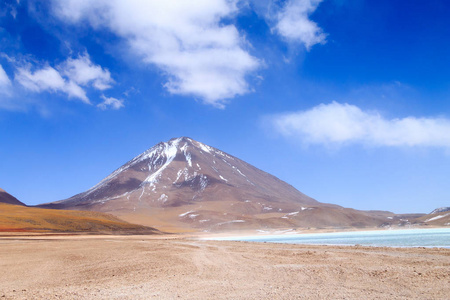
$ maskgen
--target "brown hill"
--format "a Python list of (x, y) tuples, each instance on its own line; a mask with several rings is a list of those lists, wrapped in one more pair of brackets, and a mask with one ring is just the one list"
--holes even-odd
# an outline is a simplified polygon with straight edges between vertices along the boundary
[(429, 214), (426, 215), (421, 217), (414, 220), (417, 224), (419, 222), (424, 224), (425, 225), (434, 226), (450, 226), (450, 207), (444, 207), (435, 210)]
[(153, 228), (128, 223), (113, 216), (108, 214), (95, 212), (58, 210), (35, 208), (8, 204), (0, 203), (0, 231), (5, 232), (13, 231), (18, 232), (24, 231), (31, 232), (92, 232), (113, 233), (160, 233)]
[(167, 230), (173, 229), (216, 231), (234, 229), (264, 228), (321, 227), (354, 227), (377, 226), (386, 221), (386, 214), (363, 212), (345, 208), (335, 205), (321, 203), (300, 192), (290, 185), (267, 173), (229, 154), (191, 139), (183, 137), (160, 143), (136, 157), (115, 171), (91, 189), (68, 199), (43, 205), (45, 207), (109, 212), (130, 222), (148, 225)]
[(13, 196), (8, 193), (4, 190), (0, 188), (0, 203), (12, 204), (16, 205), (20, 205), (25, 206), (25, 204), (20, 201)]

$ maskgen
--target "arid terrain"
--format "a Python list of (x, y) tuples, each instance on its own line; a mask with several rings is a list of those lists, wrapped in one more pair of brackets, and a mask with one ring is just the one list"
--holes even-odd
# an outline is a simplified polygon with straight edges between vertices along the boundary
[(0, 299), (447, 299), (450, 294), (450, 249), (400, 248), (388, 248), (317, 246), (238, 242), (204, 241), (182, 236), (161, 235), (143, 236), (9, 236), (5, 234), (0, 240)]
[(139, 233), (159, 233), (159, 231), (153, 228), (132, 224), (124, 221), (114, 216), (108, 214), (96, 212), (80, 211), (58, 210), (35, 208), (18, 205), (0, 203), (0, 232), (86, 232), (97, 233), (101, 232), (106, 233), (118, 232)]

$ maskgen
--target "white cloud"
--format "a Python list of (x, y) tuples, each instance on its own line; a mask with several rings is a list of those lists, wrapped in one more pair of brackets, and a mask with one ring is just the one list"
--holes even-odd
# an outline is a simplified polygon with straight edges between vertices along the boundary
[(72, 81), (67, 81), (63, 91), (67, 93), (70, 96), (68, 97), (73, 97), (81, 99), (83, 102), (90, 103), (89, 99), (87, 98), (85, 90), (77, 84)]
[(65, 84), (65, 80), (61, 76), (58, 71), (51, 67), (47, 66), (42, 69), (38, 70), (33, 73), (29, 68), (18, 68), (15, 78), (19, 83), (29, 90), (36, 92), (40, 92), (46, 90), (51, 90), (55, 91), (64, 89)]
[(123, 100), (118, 99), (111, 97), (107, 97), (103, 95), (101, 97), (104, 101), (96, 106), (100, 108), (100, 109), (105, 110), (109, 108), (117, 110), (123, 107), (124, 107)]
[(0, 65), (0, 88), (3, 89), (7, 88), (7, 87), (11, 86), (11, 82), (8, 76), (4, 70), (2, 65)]
[(106, 28), (126, 40), (131, 51), (146, 63), (155, 65), (165, 72), (168, 78), (165, 86), (170, 93), (199, 97), (206, 103), (221, 107), (225, 104), (226, 100), (250, 91), (246, 77), (260, 66), (260, 61), (244, 50), (245, 42), (234, 25), (226, 25), (220, 22), (237, 14), (236, 1), (222, 0), (199, 0), (195, 1), (167, 0), (132, 0), (128, 1), (114, 0), (85, 1), (76, 0), (60, 1), (54, 0), (54, 12), (62, 20), (78, 24), (88, 23), (95, 28)]
[(309, 15), (313, 13), (322, 0), (289, 0), (284, 7), (277, 14), (277, 22), (274, 28), (281, 36), (292, 42), (298, 42), (303, 43), (308, 50), (315, 44), (321, 44), (325, 43), (326, 37), (321, 28), (314, 22), (309, 19)]
[(84, 102), (89, 103), (89, 101), (84, 90), (74, 82), (65, 80), (57, 70), (49, 66), (39, 69), (35, 71), (31, 71), (29, 66), (27, 67), (19, 67), (15, 75), (15, 80), (25, 88), (28, 90), (35, 92), (42, 92), (46, 91), (55, 92), (61, 92), (65, 93), (70, 97), (78, 98)]
[(11, 100), (12, 90), (12, 84), (10, 79), (9, 78), (2, 65), (0, 63), (0, 108), (10, 108), (8, 107), (14, 106)]
[(48, 65), (42, 68), (36, 68), (32, 71), (33, 65), (29, 62), (19, 62), (25, 66), (16, 67), (15, 80), (26, 89), (38, 93), (46, 91), (51, 92), (61, 92), (66, 94), (72, 98), (77, 98), (86, 103), (90, 102), (83, 87), (91, 86), (98, 90), (104, 90), (110, 88), (114, 82), (111, 77), (110, 72), (98, 65), (95, 65), (90, 59), (87, 53), (75, 59), (69, 58), (64, 62), (54, 68)]
[(80, 55), (77, 59), (70, 58), (65, 61), (60, 67), (62, 75), (63, 74), (69, 78), (74, 82), (80, 85), (87, 86), (85, 85), (91, 84), (95, 88), (99, 90), (104, 90), (110, 88), (114, 82), (112, 79), (109, 71), (104, 69), (98, 65), (94, 65), (91, 61), (89, 56), (86, 52), (84, 55)]
[(321, 104), (309, 110), (273, 116), (271, 121), (277, 131), (287, 138), (297, 139), (306, 144), (320, 144), (331, 145), (360, 144), (375, 146), (417, 146), (450, 148), (450, 119), (444, 118), (423, 118), (409, 117), (398, 119), (386, 119), (376, 112), (370, 111), (364, 111), (353, 105), (332, 102), (331, 104)]

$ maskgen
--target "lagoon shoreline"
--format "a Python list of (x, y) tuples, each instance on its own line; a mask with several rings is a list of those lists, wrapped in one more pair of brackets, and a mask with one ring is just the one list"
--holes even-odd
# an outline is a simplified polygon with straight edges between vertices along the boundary
[(313, 245), (346, 246), (352, 246), (357, 245), (379, 247), (427, 247), (450, 248), (450, 228), (444, 227), (442, 228), (408, 228), (384, 230), (368, 230), (346, 231), (320, 232), (291, 232), (281, 231), (268, 234), (261, 233), (257, 234), (240, 234), (216, 235), (202, 238), (205, 240), (234, 241), (262, 242)]

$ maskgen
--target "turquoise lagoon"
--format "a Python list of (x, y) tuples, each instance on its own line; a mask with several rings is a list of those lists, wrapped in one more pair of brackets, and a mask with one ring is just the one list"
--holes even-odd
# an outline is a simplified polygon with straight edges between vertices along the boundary
[(214, 238), (209, 238), (212, 240), (221, 240), (240, 241), (300, 244), (331, 245), (351, 245), (401, 247), (437, 247), (450, 248), (450, 228), (436, 228), (432, 229), (413, 229), (391, 230), (364, 231), (346, 232), (291, 234), (271, 235), (237, 236)]

